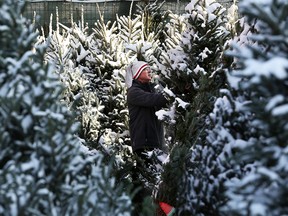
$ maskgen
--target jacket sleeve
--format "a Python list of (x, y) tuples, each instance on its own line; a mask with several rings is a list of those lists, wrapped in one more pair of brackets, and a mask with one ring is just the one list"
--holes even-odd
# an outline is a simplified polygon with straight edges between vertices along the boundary
[(139, 88), (132, 88), (128, 90), (127, 98), (127, 102), (130, 104), (138, 106), (147, 107), (165, 107), (168, 102), (166, 98), (161, 93), (147, 92)]

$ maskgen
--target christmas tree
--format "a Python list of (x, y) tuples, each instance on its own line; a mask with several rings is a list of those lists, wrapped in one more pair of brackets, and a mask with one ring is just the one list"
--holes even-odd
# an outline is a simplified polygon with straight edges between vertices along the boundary
[(123, 193), (120, 185), (115, 186), (115, 179), (111, 177), (111, 168), (102, 165), (102, 157), (99, 152), (91, 153), (81, 144), (80, 139), (76, 136), (78, 132), (78, 127), (75, 121), (75, 117), (61, 101), (63, 91), (63, 87), (51, 64), (44, 61), (46, 46), (36, 44), (37, 36), (33, 27), (25, 18), (18, 16), (23, 13), (24, 3), (12, 0), (6, 0), (0, 3), (0, 29), (1, 33), (0, 44), (0, 67), (1, 73), (0, 86), (0, 120), (1, 124), (0, 129), (0, 215), (7, 215), (120, 215), (129, 214), (131, 201), (128, 196)]
[[(257, 2), (247, 0), (240, 3), (240, 11), (246, 18), (248, 23), (256, 29), (250, 36), (250, 43), (241, 46), (237, 44), (233, 46), (233, 51), (229, 54), (236, 59), (236, 68), (231, 72), (229, 80), (230, 85), (237, 90), (237, 94), (234, 93), (234, 98), (242, 98), (242, 102), (243, 106), (238, 106), (238, 113), (244, 117), (250, 116), (248, 121), (244, 123), (245, 131), (239, 130), (238, 135), (232, 133), (230, 138), (234, 139), (230, 147), (234, 153), (229, 162), (239, 169), (240, 177), (229, 180), (225, 185), (228, 189), (227, 194), (229, 201), (223, 209), (225, 213), (236, 215), (285, 215), (288, 213), (287, 202), (287, 162), (287, 139), (287, 70), (288, 66), (287, 57), (287, 16), (288, 2), (276, 0)], [(239, 125), (239, 120), (234, 123)], [(233, 122), (229, 118), (228, 121)], [(236, 105), (240, 103), (233, 103)]]
[[(191, 1), (186, 8), (187, 14), (184, 14), (186, 22), (186, 29), (182, 34), (182, 38), (180, 44), (174, 48), (169, 50), (159, 61), (162, 75), (162, 81), (168, 85), (175, 95), (174, 110), (175, 115), (173, 121), (169, 120), (170, 128), (171, 139), (170, 137), (171, 148), (170, 161), (165, 167), (160, 188), (159, 199), (176, 207), (177, 214), (186, 215), (202, 214), (208, 215), (215, 211), (215, 205), (217, 205), (219, 193), (214, 195), (214, 191), (210, 191), (202, 185), (208, 183), (211, 173), (205, 173), (201, 172), (204, 166), (209, 166), (211, 155), (205, 154), (207, 122), (209, 122), (209, 113), (212, 112), (215, 100), (219, 95), (219, 90), (227, 85), (224, 67), (225, 61), (223, 54), (228, 40), (230, 36), (229, 31), (225, 29), (226, 24), (225, 9), (219, 4), (214, 1)], [(214, 198), (206, 198), (210, 196)]]

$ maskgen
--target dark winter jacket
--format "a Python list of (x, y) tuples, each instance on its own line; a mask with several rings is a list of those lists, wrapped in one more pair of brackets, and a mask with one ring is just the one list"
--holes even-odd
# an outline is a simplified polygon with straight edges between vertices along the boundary
[(132, 146), (133, 151), (144, 149), (158, 148), (162, 149), (164, 142), (164, 136), (162, 123), (158, 119), (155, 112), (166, 105), (167, 101), (165, 97), (160, 93), (155, 93), (149, 84), (144, 84), (136, 80), (133, 80), (132, 86), (128, 89), (127, 98), (130, 119), (129, 122), (130, 131), (130, 135)]

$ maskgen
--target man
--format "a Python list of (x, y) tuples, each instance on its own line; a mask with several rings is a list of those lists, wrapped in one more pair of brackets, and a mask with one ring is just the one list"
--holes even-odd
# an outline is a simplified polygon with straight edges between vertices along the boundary
[[(143, 172), (149, 165), (154, 163), (148, 157), (146, 153), (154, 149), (163, 149), (164, 141), (164, 135), (163, 126), (156, 116), (155, 112), (166, 105), (168, 102), (164, 96), (160, 93), (156, 93), (150, 82), (152, 78), (150, 66), (146, 62), (140, 61), (136, 61), (126, 68), (126, 84), (128, 88), (127, 95), (127, 99), (129, 114), (129, 122), (130, 136), (133, 153), (136, 155), (136, 168), (132, 176), (134, 183), (139, 186), (139, 174), (145, 175)], [(148, 191), (142, 188), (135, 196), (133, 202), (137, 205), (141, 204), (145, 195), (151, 195), (151, 191)]]
[(159, 149), (163, 149), (164, 142), (164, 138), (163, 127), (161, 123), (155, 114), (156, 111), (163, 107), (165, 107), (168, 102), (164, 96), (164, 95), (160, 93), (156, 93), (150, 83), (151, 79), (152, 79), (150, 66), (146, 62), (140, 61), (135, 61), (127, 68), (126, 75), (126, 83), (128, 87), (127, 98), (128, 107), (129, 113), (129, 121), (130, 135), (132, 147), (133, 152), (139, 155), (148, 150)]

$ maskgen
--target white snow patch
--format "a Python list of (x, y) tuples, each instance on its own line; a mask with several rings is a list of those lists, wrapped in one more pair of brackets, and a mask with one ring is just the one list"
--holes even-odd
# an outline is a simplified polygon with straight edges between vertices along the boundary
[(166, 87), (162, 90), (167, 94), (167, 95), (171, 97), (175, 97), (175, 95), (171, 90)]
[(205, 70), (197, 64), (196, 68), (193, 70), (197, 75), (199, 72), (203, 72), (203, 74), (206, 74)]
[(272, 115), (275, 116), (279, 116), (284, 115), (288, 113), (288, 104), (285, 104), (274, 108), (272, 111)]
[(21, 124), (22, 128), (25, 133), (27, 132), (27, 130), (30, 126), (32, 124), (33, 120), (31, 116), (32, 115), (27, 115), (22, 119)]
[(178, 107), (182, 107), (184, 109), (190, 104), (186, 102), (185, 102), (181, 99), (177, 97), (175, 99), (178, 103)]
[(264, 216), (266, 215), (267, 209), (263, 204), (259, 203), (252, 203), (250, 207), (251, 213), (251, 215)]
[(278, 104), (284, 101), (285, 99), (286, 98), (282, 95), (275, 95), (275, 96), (271, 98), (265, 108), (266, 111), (268, 111), (272, 109)]
[(207, 55), (211, 53), (211, 52), (206, 46), (205, 49), (198, 55), (202, 58), (200, 59), (203, 60), (209, 56)]
[(242, 71), (243, 75), (249, 76), (253, 76), (251, 80), (249, 81), (252, 83), (258, 83), (262, 80), (260, 80), (260, 76), (264, 76), (268, 78), (271, 76), (273, 76), (279, 79), (283, 79), (287, 78), (288, 60), (284, 58), (280, 57), (275, 57), (265, 62), (260, 62), (259, 60), (251, 59), (245, 61), (245, 63), (247, 67)]
[(262, 173), (261, 174), (266, 176), (270, 178), (271, 180), (275, 180), (279, 179), (279, 175), (276, 173), (264, 167), (260, 167), (257, 169), (258, 173)]

